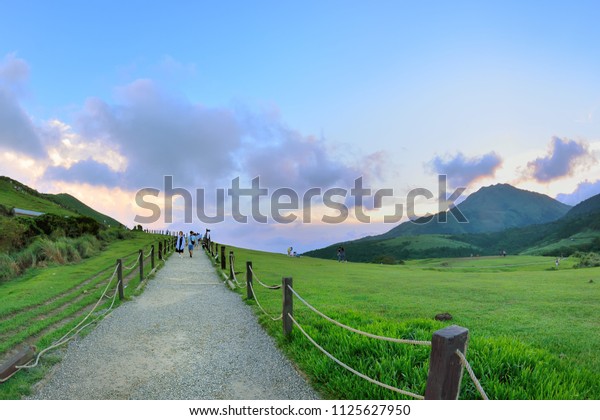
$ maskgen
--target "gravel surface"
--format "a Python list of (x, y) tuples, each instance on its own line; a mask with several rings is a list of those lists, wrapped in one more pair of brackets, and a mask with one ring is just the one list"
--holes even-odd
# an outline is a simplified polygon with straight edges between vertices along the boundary
[(197, 400), (316, 399), (320, 398), (276, 347), (274, 341), (259, 325), (250, 307), (243, 303), (239, 295), (232, 292), (223, 285), (207, 257), (197, 250), (194, 258), (171, 256), (166, 265), (147, 286), (143, 294), (117, 308), (88, 335), (71, 343), (65, 352), (62, 360), (35, 388), (31, 399), (110, 399)]

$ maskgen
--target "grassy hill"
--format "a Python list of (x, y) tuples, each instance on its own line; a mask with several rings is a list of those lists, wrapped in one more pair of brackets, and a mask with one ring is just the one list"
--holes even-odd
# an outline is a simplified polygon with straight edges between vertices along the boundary
[(54, 201), (50, 200), (42, 194), (31, 188), (7, 177), (0, 177), (0, 204), (12, 209), (13, 207), (64, 216), (77, 216), (77, 212), (73, 209), (65, 207)]
[(7, 208), (18, 208), (62, 216), (85, 216), (90, 217), (102, 225), (109, 227), (118, 227), (122, 224), (110, 217), (96, 211), (69, 194), (43, 194), (17, 181), (7, 177), (0, 176), (0, 204)]
[(52, 201), (57, 203), (66, 208), (71, 209), (81, 215), (90, 217), (103, 225), (110, 227), (119, 227), (123, 225), (116, 220), (93, 209), (69, 194), (62, 193), (54, 195), (48, 194), (43, 195)]

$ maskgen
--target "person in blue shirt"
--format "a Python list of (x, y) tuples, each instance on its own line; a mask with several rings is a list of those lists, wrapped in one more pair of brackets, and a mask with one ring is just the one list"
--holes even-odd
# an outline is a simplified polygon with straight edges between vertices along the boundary
[(188, 239), (188, 249), (190, 257), (191, 259), (193, 255), (193, 251), (195, 243), (196, 238), (194, 232), (192, 231), (191, 230)]

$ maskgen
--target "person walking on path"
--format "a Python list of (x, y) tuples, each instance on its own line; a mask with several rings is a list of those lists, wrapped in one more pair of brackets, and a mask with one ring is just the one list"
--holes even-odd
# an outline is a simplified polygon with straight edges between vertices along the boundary
[(193, 251), (195, 244), (195, 240), (196, 238), (193, 231), (190, 231), (189, 237), (188, 240), (188, 249), (190, 258), (194, 257), (193, 256)]
[(178, 237), (177, 236), (176, 246), (175, 248), (177, 253), (178, 253), (180, 258), (182, 258), (183, 253), (186, 241), (183, 231), (180, 231)]

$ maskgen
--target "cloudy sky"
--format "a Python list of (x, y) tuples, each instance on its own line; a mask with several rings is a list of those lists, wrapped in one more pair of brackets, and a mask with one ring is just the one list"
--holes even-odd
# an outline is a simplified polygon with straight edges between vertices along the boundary
[[(157, 220), (143, 225), (152, 229), (212, 230), (215, 241), (280, 252), (292, 245), (300, 251), (388, 230), (394, 225), (382, 223), (415, 187), (431, 190), (434, 199), (419, 198), (416, 209), (420, 214), (437, 208), (438, 174), (447, 174), (448, 194), (463, 186), (467, 195), (486, 185), (505, 182), (573, 204), (600, 192), (600, 27), (597, 23), (600, 7), (596, 1), (465, 2), (351, 1), (88, 1), (0, 1), (0, 172), (44, 192), (66, 192), (131, 227), (141, 220)], [(250, 196), (240, 198), (237, 211), (230, 193), (236, 183), (247, 191), (257, 177), (264, 192), (255, 208)], [(358, 180), (369, 195), (359, 207), (350, 194)], [(208, 226), (197, 214), (200, 208), (207, 217), (223, 214), (223, 222)], [(349, 209), (345, 223), (325, 223), (324, 216), (339, 220), (341, 205)], [(172, 221), (168, 221), (165, 203), (172, 204)], [(376, 191), (383, 192), (379, 204), (372, 201)], [(169, 198), (167, 192), (189, 191)], [(274, 212), (273, 197), (282, 205)], [(249, 223), (236, 222), (243, 213)], [(219, 211), (219, 191), (224, 197)]]

